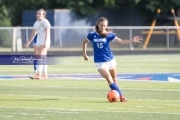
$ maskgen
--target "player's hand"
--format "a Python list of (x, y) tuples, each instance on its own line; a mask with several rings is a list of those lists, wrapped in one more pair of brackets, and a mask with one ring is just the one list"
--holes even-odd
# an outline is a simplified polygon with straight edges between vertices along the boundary
[(142, 43), (140, 42), (144, 39), (140, 36), (137, 36), (133, 37), (133, 42), (137, 42)]
[(84, 60), (87, 61), (89, 60), (89, 57), (86, 55), (84, 55)]
[(28, 42), (27, 41), (24, 45), (24, 47), (28, 48), (30, 43)]

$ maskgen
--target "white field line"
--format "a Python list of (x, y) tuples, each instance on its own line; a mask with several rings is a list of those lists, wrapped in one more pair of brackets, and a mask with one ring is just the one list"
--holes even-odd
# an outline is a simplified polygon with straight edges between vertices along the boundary
[[(27, 115), (32, 116), (45, 116), (47, 114), (34, 114), (28, 113), (22, 112), (24, 113), (12, 113), (15, 115), (20, 115), (29, 116)], [(0, 118), (12, 118), (14, 116), (1, 116), (0, 114)]]
[(152, 106), (135, 106), (138, 108), (155, 108), (153, 109), (160, 108), (166, 108), (164, 107)]
[(47, 114), (35, 114), (23, 112), (24, 113), (12, 113), (15, 115), (19, 114), (20, 115), (27, 115), (38, 116), (42, 116)]
[[(164, 108), (163, 109), (168, 107), (166, 106), (171, 107), (177, 107), (175, 108), (180, 110), (179, 107), (180, 109), (180, 105), (174, 104), (165, 104), (164, 107), (152, 106), (136, 106), (136, 108), (142, 108), (155, 109), (160, 109)], [(118, 109), (122, 109), (120, 108), (114, 108), (115, 110)]]
[[(135, 82), (133, 81), (140, 82), (150, 82), (165, 83), (169, 83), (171, 82), (176, 83), (180, 83), (180, 80), (174, 81), (170, 81), (166, 80), (168, 81), (154, 80), (144, 80), (130, 79), (122, 78), (118, 78), (118, 81), (128, 81)], [(104, 80), (104, 78), (83, 78), (69, 77), (52, 77), (50, 78), (51, 82), (53, 80), (65, 80), (63, 79), (70, 80), (91, 80), (92, 82), (92, 80), (96, 81), (100, 80)], [(4, 81), (5, 80), (29, 80), (29, 78), (17, 78), (13, 79), (15, 78), (11, 79), (13, 78), (7, 79), (0, 78), (0, 80)]]
[(138, 88), (121, 88), (125, 90), (130, 90), (143, 91), (165, 91), (176, 92), (180, 92), (180, 89), (175, 90), (177, 89), (152, 89), (140, 88), (142, 89)]
[[(166, 80), (168, 81), (154, 80), (144, 80), (130, 79), (118, 77), (118, 81), (129, 81), (144, 82), (150, 82), (165, 83), (170, 83), (171, 82), (176, 83), (180, 83), (180, 80), (179, 79), (175, 81), (170, 81)], [(61, 79), (64, 80), (64, 79), (71, 80), (92, 80), (90, 81), (94, 80), (95, 81), (100, 80), (104, 80), (104, 78), (82, 78), (78, 77), (80, 78), (74, 77), (52, 77), (49, 79), (54, 80), (58, 80), (56, 79), (61, 80)], [(10, 78), (8, 79), (0, 78), (0, 80), (4, 81), (5, 80), (29, 80), (29, 78)]]
[(179, 107), (180, 109), (180, 104), (165, 104), (166, 106), (175, 107)]
[[(17, 85), (16, 83), (16, 85), (8, 84), (0, 84), (0, 86), (4, 86), (15, 87), (37, 87), (52, 88), (62, 88), (75, 89), (79, 89), (86, 88), (88, 87), (82, 87), (68, 86), (54, 86), (56, 85), (52, 86), (44, 86), (38, 85), (40, 86), (36, 85), (25, 85), (21, 84)], [(150, 89), (144, 88), (120, 88), (124, 90), (129, 90), (144, 91), (163, 91), (176, 92), (180, 92), (180, 89), (155, 89), (151, 88), (153, 89), (148, 88)], [(103, 90), (99, 88), (100, 89), (96, 88), (88, 88), (88, 89), (99, 90)]]
[(27, 94), (23, 95), (19, 94), (21, 95), (15, 94), (0, 94), (0, 96), (4, 95), (8, 96), (6, 95), (13, 96), (17, 96), (15, 97), (20, 96), (32, 97), (36, 97), (37, 98), (32, 98), (35, 99), (39, 99), (37, 97), (40, 97), (43, 98), (41, 97), (49, 99), (51, 98), (52, 99), (56, 99), (60, 98), (58, 99), (63, 98), (69, 98), (71, 97), (58, 96), (54, 96), (46, 95), (48, 96), (44, 95), (29, 95)]
[[(55, 74), (49, 77), (51, 78), (49, 79), (54, 80), (58, 80), (56, 79), (61, 80), (65, 79), (68, 80), (92, 80), (90, 81), (94, 80), (95, 81), (103, 80), (105, 79), (98, 74), (63, 74), (66, 75), (77, 75), (76, 77), (74, 76), (75, 77), (71, 76), (58, 76), (58, 74)], [(175, 83), (180, 83), (180, 79), (172, 78), (173, 77), (168, 77), (168, 80), (157, 80), (159, 79), (155, 80), (157, 79), (151, 80), (146, 80), (130, 79), (127, 77), (128, 76), (130, 75), (127, 75), (126, 77), (124, 76), (117, 77), (118, 81), (131, 81), (135, 82), (133, 81), (140, 82), (149, 82), (168, 83), (172, 82)], [(16, 79), (21, 80), (29, 80), (29, 77), (26, 75), (21, 75), (27, 78), (17, 78), (1, 79), (0, 77), (0, 80), (18, 80)], [(180, 74), (180, 73), (172, 73), (172, 76), (179, 76)], [(95, 77), (81, 77), (81, 75), (90, 76), (88, 75), (92, 76), (95, 75)], [(157, 73), (149, 73), (149, 74), (157, 74)], [(145, 75), (146, 75), (147, 73), (141, 73)], [(20, 75), (13, 75), (16, 76), (22, 76)], [(136, 74), (140, 74), (138, 73), (133, 73)], [(131, 77), (133, 74), (132, 75), (130, 74)], [(158, 75), (159, 74), (160, 74), (159, 72)], [(162, 74), (164, 74), (163, 72)]]
[(14, 116), (9, 116), (3, 115), (1, 116), (0, 114), (0, 118), (12, 118)]
[(63, 114), (73, 114), (71, 113), (76, 114), (80, 112), (77, 111), (45, 111), (48, 113), (56, 113), (60, 114), (58, 113)]
[[(167, 100), (163, 99), (130, 99), (131, 100), (138, 100), (142, 101), (140, 100), (145, 101), (145, 100), (152, 101), (172, 101), (170, 102), (180, 101), (180, 99), (172, 100), (174, 99), (165, 99)], [(128, 100), (129, 100), (129, 99), (128, 99)]]
[[(155, 62), (165, 62), (166, 61), (166, 62), (171, 62), (172, 63), (172, 62), (179, 62), (179, 59), (172, 59), (171, 60), (167, 58), (161, 58), (161, 59), (138, 59), (138, 60), (133, 60), (135, 62), (135, 61), (138, 61), (138, 62), (154, 62), (155, 61)], [(172, 61), (171, 61), (172, 60)], [(124, 62), (124, 61), (123, 61)], [(126, 61), (125, 62), (126, 62)]]
[(99, 112), (108, 113), (106, 112), (110, 113), (108, 112), (119, 113), (128, 113), (126, 112), (131, 113), (146, 114), (164, 114), (168, 115), (166, 114), (173, 115), (180, 115), (180, 113), (175, 112), (169, 113), (171, 112), (145, 112), (130, 110), (129, 111), (127, 110), (120, 111), (114, 110), (116, 111), (108, 110), (98, 110), (82, 109), (64, 109), (48, 108), (41, 108), (25, 107), (14, 107), (0, 106), (0, 108), (9, 109), (21, 109), (36, 110), (46, 110), (47, 112), (49, 111), (53, 112), (53, 110), (56, 114), (59, 110), (59, 112), (63, 111), (74, 112), (78, 112), (78, 113), (82, 112), (80, 113), (85, 112)]
[[(50, 77), (49, 79), (53, 80), (54, 79), (66, 79), (73, 80), (71, 79), (76, 80), (104, 80), (104, 78), (82, 78), (78, 77), (80, 78), (76, 77)], [(6, 78), (4, 79), (5, 78), (0, 78), (0, 80), (30, 80), (30, 78), (26, 77), (28, 78)], [(128, 80), (129, 80), (129, 79), (128, 78)]]

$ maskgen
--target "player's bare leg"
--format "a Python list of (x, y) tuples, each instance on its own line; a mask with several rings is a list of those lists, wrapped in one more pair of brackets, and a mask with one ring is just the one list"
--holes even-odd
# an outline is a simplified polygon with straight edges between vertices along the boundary
[(47, 48), (42, 46), (40, 47), (41, 51), (40, 50), (41, 53), (43, 62), (42, 67), (42, 72), (41, 70), (42, 74), (41, 75), (42, 79), (48, 79), (47, 68)]
[(98, 70), (102, 77), (104, 77), (107, 81), (109, 85), (113, 83), (114, 83), (110, 73), (108, 69), (106, 68), (102, 68), (104, 69), (100, 69)]
[[(117, 83), (117, 78), (116, 69), (113, 69), (109, 70), (109, 71), (114, 82), (115, 83), (117, 84), (118, 82)], [(120, 95), (120, 102), (124, 102), (129, 101), (122, 95)]]
[(111, 75), (111, 76), (113, 79), (114, 83), (118, 84), (116, 83), (118, 83), (117, 78), (117, 76), (116, 69), (110, 69), (109, 71)]

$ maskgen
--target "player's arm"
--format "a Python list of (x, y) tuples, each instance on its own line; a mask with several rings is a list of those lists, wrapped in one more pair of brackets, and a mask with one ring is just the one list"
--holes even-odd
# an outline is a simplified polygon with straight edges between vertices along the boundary
[(83, 49), (83, 54), (84, 60), (88, 60), (88, 57), (86, 52), (87, 50), (87, 45), (88, 41), (89, 40), (85, 39), (84, 38), (82, 47)]
[(25, 44), (24, 46), (27, 47), (29, 47), (29, 45), (33, 40), (35, 36), (37, 33), (36, 29), (33, 29), (33, 30), (29, 39)]
[(120, 44), (127, 44), (135, 42), (137, 42), (142, 43), (140, 42), (144, 39), (140, 36), (134, 36), (136, 37), (132, 37), (134, 38), (130, 40), (123, 40), (117, 37), (114, 39), (114, 41)]

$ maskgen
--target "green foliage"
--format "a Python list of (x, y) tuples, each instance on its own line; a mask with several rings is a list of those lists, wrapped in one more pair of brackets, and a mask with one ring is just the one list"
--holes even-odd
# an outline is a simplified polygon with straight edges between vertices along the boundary
[[(2, 0), (0, 0), (0, 12), (1, 10), (0, 15), (0, 26), (10, 26), (11, 24), (7, 8), (6, 7), (3, 3)], [(0, 30), (0, 48), (1, 46), (6, 47), (10, 47), (11, 43), (10, 34), (8, 30), (2, 30), (4, 29)]]
[(176, 0), (169, 0), (171, 1), (165, 0), (140, 0), (140, 1), (135, 7), (142, 16), (146, 19), (148, 19), (154, 17), (156, 13), (156, 11), (159, 7), (161, 10), (161, 14), (163, 15), (167, 15), (168, 12), (170, 12), (170, 9), (178, 7), (180, 5), (180, 1)]
[(2, 29), (4, 30), (0, 30), (0, 47), (11, 47), (11, 46), (12, 42), (11, 44), (12, 40), (10, 32), (10, 30), (6, 30)]
[(13, 25), (20, 25), (21, 23), (22, 11), (28, 9), (37, 9), (41, 8), (50, 9), (70, 9), (79, 13), (83, 15), (91, 15), (96, 13), (96, 10), (104, 8), (115, 8), (119, 9), (124, 8), (132, 8), (137, 9), (140, 14), (146, 19), (148, 19), (152, 16), (153, 16), (157, 8), (161, 8), (162, 10), (162, 14), (166, 14), (171, 8), (177, 7), (180, 5), (180, 1), (178, 0), (16, 0), (15, 2), (12, 0), (0, 0), (0, 8), (1, 12), (0, 15), (0, 19), (2, 19), (6, 13), (6, 9), (4, 8), (8, 8), (8, 10), (10, 13), (11, 21)]
[(85, 1), (81, 0), (77, 0), (75, 1), (69, 0), (61, 0), (60, 4), (61, 3), (68, 6), (66, 7), (82, 14), (83, 15), (87, 15), (91, 14), (95, 12), (91, 5), (93, 2), (93, 0), (83, 0)]
[(6, 6), (7, 5), (3, 5), (5, 4), (1, 1), (3, 0), (0, 0), (0, 12), (1, 10), (0, 15), (0, 26), (10, 26), (11, 25), (9, 17), (9, 13)]
[(15, 25), (19, 25), (21, 24), (22, 14), (23, 10), (30, 9), (44, 8), (48, 8), (47, 1), (48, 0), (20, 0), (16, 1), (10, 0), (1, 0), (3, 1), (3, 5), (4, 3), (7, 7), (10, 13), (11, 19), (12, 24)]

